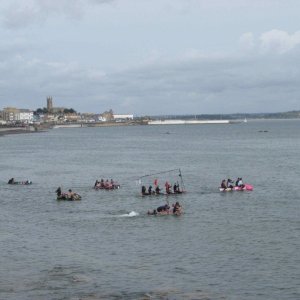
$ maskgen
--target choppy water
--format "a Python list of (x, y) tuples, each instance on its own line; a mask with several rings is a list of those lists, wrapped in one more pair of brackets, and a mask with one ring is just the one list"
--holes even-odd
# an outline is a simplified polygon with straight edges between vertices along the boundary
[[(0, 254), (0, 299), (82, 299), (86, 300), (103, 299), (300, 299), (300, 226), (299, 209), (300, 195), (299, 188), (300, 166), (300, 121), (257, 121), (237, 125), (182, 126), (57, 129), (44, 133), (0, 137)], [(181, 169), (187, 193), (170, 199), (171, 203), (178, 200), (184, 206), (185, 214), (179, 217), (168, 216), (160, 217), (147, 216), (146, 211), (165, 203), (165, 197), (141, 198), (136, 180), (142, 175), (177, 168)], [(243, 176), (244, 181), (254, 185), (254, 192), (220, 193), (217, 188), (223, 178)], [(70, 188), (82, 195), (82, 202), (57, 202), (54, 191), (60, 184), (64, 190)], [(121, 185), (121, 189), (112, 191), (96, 191), (92, 189), (95, 179), (104, 177), (116, 179)], [(10, 186), (5, 183), (11, 176), (18, 180), (29, 179), (34, 182), (32, 186)], [(172, 173), (160, 176), (160, 180), (176, 180), (177, 175)]]

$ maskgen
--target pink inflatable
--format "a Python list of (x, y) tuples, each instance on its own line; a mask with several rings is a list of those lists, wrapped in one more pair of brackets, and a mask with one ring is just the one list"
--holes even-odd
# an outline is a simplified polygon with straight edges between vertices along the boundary
[(249, 191), (253, 191), (253, 186), (249, 184), (245, 184), (244, 187), (238, 187), (236, 186), (232, 188), (223, 189), (225, 188), (219, 188), (219, 190), (223, 192), (226, 191), (245, 191), (245, 190)]

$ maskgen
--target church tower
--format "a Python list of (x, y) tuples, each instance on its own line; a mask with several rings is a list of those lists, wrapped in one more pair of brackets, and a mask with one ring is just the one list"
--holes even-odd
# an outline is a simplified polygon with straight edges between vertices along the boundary
[(52, 112), (53, 108), (53, 106), (52, 97), (47, 97), (47, 107), (48, 113)]

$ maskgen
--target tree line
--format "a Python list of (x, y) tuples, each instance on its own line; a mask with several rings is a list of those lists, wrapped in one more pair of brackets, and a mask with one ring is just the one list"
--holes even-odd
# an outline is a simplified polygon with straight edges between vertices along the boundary
[[(51, 113), (51, 111), (47, 111), (49, 110), (45, 107), (43, 108), (39, 108), (33, 113), (36, 115)], [(72, 108), (66, 108), (62, 111), (61, 112), (61, 113), (68, 114), (76, 114), (77, 112)]]

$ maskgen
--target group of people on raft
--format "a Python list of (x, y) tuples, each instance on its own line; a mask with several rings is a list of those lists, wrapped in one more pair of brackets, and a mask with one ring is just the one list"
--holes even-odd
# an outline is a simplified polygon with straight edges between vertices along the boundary
[(235, 182), (229, 178), (228, 177), (227, 181), (224, 179), (222, 180), (220, 188), (225, 189), (233, 189), (235, 187), (244, 188), (245, 186), (241, 177), (238, 177), (236, 181)]
[(107, 189), (105, 190), (119, 189), (120, 187), (120, 185), (113, 181), (115, 180), (111, 179), (110, 182), (107, 178), (104, 182), (104, 179), (100, 179), (102, 180), (96, 180), (94, 185), (94, 189)]
[(57, 196), (57, 200), (68, 200), (70, 201), (81, 200), (81, 196), (78, 194), (74, 192), (70, 189), (69, 188), (68, 192), (62, 192), (61, 187), (58, 187), (56, 191)]
[(15, 180), (14, 178), (10, 178), (8, 181), (8, 184), (13, 184), (28, 185), (33, 183), (29, 180), (23, 181), (15, 181)]
[(172, 209), (168, 204), (157, 207), (158, 208), (151, 211), (149, 210), (147, 214), (150, 215), (180, 215), (183, 213), (183, 209), (179, 202), (174, 203), (176, 204), (172, 204)]
[[(164, 194), (164, 193), (162, 193), (160, 188), (158, 184), (156, 183), (155, 182), (155, 186), (154, 191), (152, 185), (149, 186), (148, 189), (143, 185), (141, 189), (142, 196), (151, 195), (155, 195)], [(165, 194), (179, 194), (182, 193), (182, 190), (180, 190), (179, 183), (174, 183), (173, 188), (172, 189), (172, 185), (167, 181), (166, 180), (165, 186)]]

